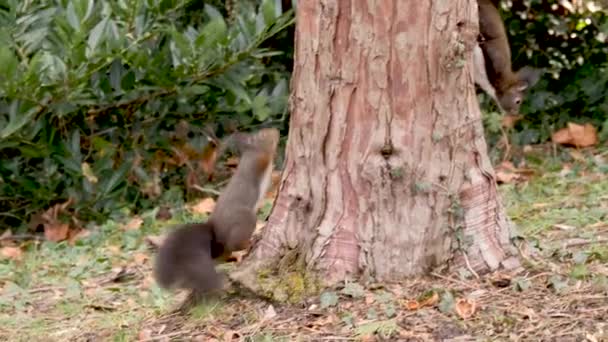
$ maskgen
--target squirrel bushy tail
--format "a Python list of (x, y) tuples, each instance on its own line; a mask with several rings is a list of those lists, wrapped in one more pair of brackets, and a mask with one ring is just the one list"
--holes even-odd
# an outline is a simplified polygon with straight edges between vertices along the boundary
[(215, 268), (214, 259), (223, 254), (223, 248), (215, 242), (213, 227), (209, 222), (182, 225), (171, 232), (161, 246), (155, 264), (154, 275), (158, 284), (165, 289), (178, 288), (186, 288), (191, 289), (198, 293), (208, 292), (220, 288), (222, 284), (222, 278)]

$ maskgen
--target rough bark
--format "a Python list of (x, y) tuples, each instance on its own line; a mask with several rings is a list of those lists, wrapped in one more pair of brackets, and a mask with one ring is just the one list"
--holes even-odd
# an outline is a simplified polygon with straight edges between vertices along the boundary
[(295, 62), (292, 83), (291, 118), (286, 160), (278, 196), (262, 237), (233, 278), (255, 289), (253, 274), (263, 265), (275, 263), (290, 250), (299, 250), (307, 266), (317, 271), (329, 284), (349, 277), (366, 276), (377, 281), (398, 280), (447, 265), (451, 269), (465, 267), (479, 273), (517, 264), (510, 239), (510, 225), (498, 196), (493, 170), (487, 154), (480, 113), (471, 75), (473, 49), (477, 32), (477, 9), (475, 0), (426, 0), (412, 1), (390, 0), (323, 0), (319, 1), (300, 1), (297, 13)]

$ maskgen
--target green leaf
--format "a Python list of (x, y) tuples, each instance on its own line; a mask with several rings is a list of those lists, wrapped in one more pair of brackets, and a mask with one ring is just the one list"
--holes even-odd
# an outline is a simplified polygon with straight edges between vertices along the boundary
[(68, 22), (73, 29), (77, 32), (81, 31), (80, 30), (80, 20), (79, 20), (75, 10), (74, 3), (76, 1), (70, 1), (66, 9), (66, 15)]
[(553, 275), (549, 280), (549, 285), (553, 288), (556, 293), (563, 293), (566, 288), (567, 290), (568, 284), (568, 280), (561, 277), (561, 276), (557, 275)]
[(204, 50), (209, 49), (213, 49), (217, 43), (221, 41), (226, 39), (227, 28), (223, 17), (219, 16), (214, 18), (203, 27), (197, 38), (195, 43), (197, 47)]
[(385, 306), (385, 313), (388, 318), (391, 318), (396, 316), (396, 309), (394, 304), (392, 303), (387, 303)]
[(394, 319), (389, 320), (375, 322), (371, 322), (363, 324), (357, 327), (355, 333), (357, 337), (370, 336), (376, 333), (379, 333), (385, 336), (389, 336), (395, 333), (398, 329), (397, 324)]
[(95, 52), (99, 43), (103, 40), (109, 19), (108, 16), (97, 23), (94, 28), (90, 32), (87, 44), (88, 44), (87, 57), (91, 57)]
[(267, 104), (268, 96), (267, 96), (263, 94), (258, 94), (254, 99), (252, 104), (252, 108), (254, 115), (257, 119), (261, 121), (265, 121), (271, 114), (269, 107), (265, 104)]
[(390, 293), (386, 291), (382, 291), (382, 290), (377, 293), (374, 295), (376, 301), (380, 303), (388, 303), (394, 300), (394, 296)]
[(375, 309), (376, 308), (370, 307), (372, 308), (369, 308), (366, 314), (366, 318), (369, 320), (376, 320), (378, 317), (378, 315)]
[(11, 80), (17, 73), (18, 61), (15, 55), (10, 47), (5, 45), (0, 45), (0, 82), (4, 79)]
[(323, 309), (337, 305), (338, 301), (338, 295), (334, 292), (323, 292), (320, 297), (320, 307)]
[(515, 279), (514, 280), (513, 285), (516, 291), (520, 291), (521, 292), (525, 291), (531, 286), (531, 282), (527, 279), (523, 278), (517, 278)]
[(102, 189), (102, 194), (106, 195), (113, 191), (122, 181), (125, 181), (126, 176), (130, 169), (130, 165), (124, 162), (119, 169), (112, 173), (111, 177), (107, 178), (107, 179), (102, 186), (103, 190)]
[(446, 314), (452, 311), (455, 305), (455, 299), (451, 292), (449, 291), (445, 291), (442, 295), (440, 301), (438, 305), (438, 309), (443, 313)]
[(354, 298), (360, 298), (364, 296), (365, 295), (365, 291), (363, 287), (360, 284), (352, 282), (347, 282), (341, 292), (344, 294)]
[(223, 16), (214, 6), (207, 4), (205, 4), (204, 10), (207, 15), (212, 19), (215, 19), (220, 18), (223, 20), (224, 17)]
[(29, 122), (39, 112), (41, 108), (38, 106), (34, 106), (29, 109), (24, 113), (20, 113), (21, 107), (21, 101), (15, 99), (11, 104), (9, 108), (9, 124), (0, 131), (0, 138), (5, 139), (7, 138), (16, 132)]
[(570, 276), (575, 279), (583, 279), (587, 278), (590, 274), (590, 273), (586, 265), (582, 264), (578, 264), (573, 267), (570, 273)]
[(587, 262), (589, 255), (589, 253), (585, 251), (577, 251), (573, 256), (573, 261), (577, 264), (584, 264)]
[(282, 13), (282, 5), (280, 0), (263, 0), (261, 6), (261, 10), (263, 14), (266, 27), (272, 25)]

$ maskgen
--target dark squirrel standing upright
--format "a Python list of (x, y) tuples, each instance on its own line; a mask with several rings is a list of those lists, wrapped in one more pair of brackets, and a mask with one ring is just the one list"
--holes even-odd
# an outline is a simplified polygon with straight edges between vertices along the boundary
[(222, 279), (215, 268), (215, 259), (225, 259), (234, 251), (247, 249), (256, 225), (256, 211), (271, 182), (271, 174), (279, 137), (279, 131), (273, 128), (266, 128), (253, 133), (235, 133), (226, 140), (221, 150), (227, 145), (234, 145), (240, 153), (240, 159), (237, 169), (218, 199), (215, 208), (207, 222), (187, 224), (174, 228), (160, 247), (155, 263), (154, 276), (160, 286), (167, 289), (175, 288), (190, 289), (195, 297), (205, 293), (222, 287)]
[(499, 0), (477, 0), (478, 8), (480, 40), (474, 50), (474, 77), (477, 84), (494, 99), (502, 111), (508, 114), (519, 114), (519, 110), (525, 91), (534, 85), (540, 77), (541, 71), (530, 67), (524, 67), (516, 72), (512, 71), (510, 46), (503, 22), (497, 7)]

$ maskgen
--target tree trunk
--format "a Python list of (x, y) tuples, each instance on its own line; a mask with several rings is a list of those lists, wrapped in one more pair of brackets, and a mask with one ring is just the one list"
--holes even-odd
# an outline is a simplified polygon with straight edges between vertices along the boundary
[(498, 196), (493, 170), (487, 154), (480, 113), (471, 75), (472, 51), (477, 35), (477, 8), (475, 0), (425, 0), (413, 1), (391, 0), (299, 1), (297, 14), (295, 63), (292, 84), (291, 117), (286, 160), (278, 196), (262, 236), (233, 278), (255, 290), (257, 279), (251, 276), (267, 265), (276, 265), (290, 250), (297, 251), (308, 269), (314, 269), (328, 285), (349, 277), (365, 276), (375, 281), (394, 281), (425, 273), (438, 267), (461, 268), (480, 273), (518, 264), (510, 238), (511, 227)]

